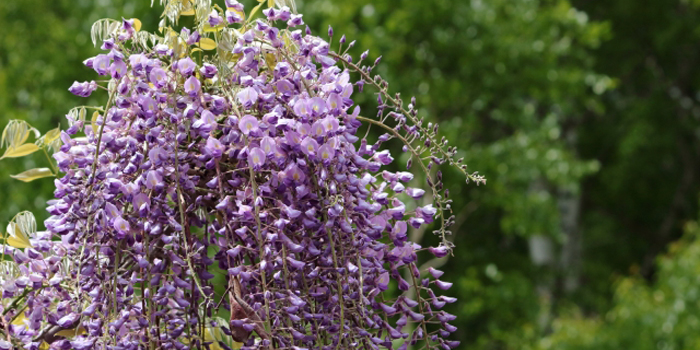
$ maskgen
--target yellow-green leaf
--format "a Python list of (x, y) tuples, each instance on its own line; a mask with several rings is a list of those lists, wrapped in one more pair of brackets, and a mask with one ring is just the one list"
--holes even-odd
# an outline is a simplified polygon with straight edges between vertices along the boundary
[(276, 66), (277, 62), (276, 57), (274, 54), (270, 53), (265, 53), (264, 57), (267, 65), (268, 67), (273, 68)]
[(9, 175), (11, 177), (24, 182), (30, 182), (37, 179), (47, 177), (54, 176), (53, 172), (48, 168), (34, 168), (36, 169), (31, 169), (15, 175)]
[(136, 18), (133, 18), (133, 27), (135, 31), (140, 31), (142, 24), (140, 20)]
[(12, 247), (24, 249), (25, 248), (31, 247), (31, 244), (27, 241), (21, 240), (17, 238), (13, 237), (8, 237), (7, 240), (7, 244)]
[(81, 107), (79, 110), (79, 120), (85, 120), (86, 113), (86, 109), (85, 107)]
[(34, 128), (25, 121), (21, 120), (10, 120), (3, 131), (2, 136), (0, 143), (3, 147), (18, 147), (26, 142), (30, 134), (30, 132), (34, 132), (35, 137), (39, 138), (40, 134), (38, 130)]
[(97, 120), (99, 116), (100, 115), (98, 111), (95, 111), (92, 116), (91, 119), (91, 124), (93, 131), (94, 134), (97, 134), (98, 130), (97, 124)]
[(248, 18), (252, 20), (252, 19), (255, 15), (265, 3), (264, 0), (259, 0), (260, 2), (259, 4), (252, 9), (248, 17)]
[(214, 27), (212, 27), (208, 24), (210, 23), (205, 23), (203, 27), (203, 32), (206, 33), (219, 32), (223, 30), (223, 29), (227, 27), (223, 24), (218, 25)]
[(81, 327), (76, 330), (75, 328), (69, 329), (64, 329), (56, 333), (56, 335), (59, 335), (64, 337), (70, 339), (78, 335), (82, 335), (87, 333), (86, 329), (84, 327), (80, 326)]
[(179, 0), (181, 4), (182, 8), (181, 6), (182, 11), (180, 12), (180, 16), (191, 16), (195, 15), (195, 10), (191, 0)]
[(215, 41), (213, 39), (209, 38), (201, 38), (199, 42), (199, 47), (204, 50), (211, 50), (215, 49), (217, 45)]
[(16, 145), (20, 145), (24, 144), (27, 140), (29, 136), (29, 131), (26, 132), (22, 134), (24, 135), (17, 135), (15, 139)]
[(35, 144), (27, 143), (15, 148), (8, 148), (0, 159), (7, 158), (12, 158), (21, 157), (32, 153), (37, 151), (41, 148)]
[(23, 248), (32, 247), (31, 243), (26, 233), (22, 231), (19, 225), (13, 221), (8, 224), (7, 229), (7, 233), (8, 235), (6, 241), (7, 244), (13, 247), (22, 249)]
[(274, 6), (275, 4), (275, 0), (268, 0), (268, 8), (270, 8)]
[(19, 312), (11, 324), (13, 325), (22, 326), (24, 325), (24, 321), (26, 318), (24, 312)]
[(44, 137), (44, 142), (45, 144), (49, 144), (51, 143), (60, 137), (60, 132), (61, 132), (60, 128), (56, 128), (47, 132)]

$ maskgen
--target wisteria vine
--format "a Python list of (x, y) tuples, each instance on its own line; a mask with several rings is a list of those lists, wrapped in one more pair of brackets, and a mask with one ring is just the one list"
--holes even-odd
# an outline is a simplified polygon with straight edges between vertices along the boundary
[[(31, 129), (20, 122), (6, 129), (7, 158), (52, 148), (56, 167), (16, 175), (25, 181), (56, 175), (54, 199), (49, 201), (46, 231), (37, 232), (32, 214), (23, 212), (11, 222), (2, 250), (1, 349), (357, 349), (457, 348), (459, 342), (447, 339), (456, 328), (448, 323), (456, 317), (440, 309), (457, 299), (434, 293), (452, 285), (439, 279), (443, 272), (432, 268), (420, 272), (416, 261), (423, 250), (442, 258), (452, 251), (448, 228), (453, 221), (448, 192), (443, 189), (441, 172), (433, 165), (448, 164), (462, 171), (468, 182), (485, 183), (484, 177), (469, 172), (444, 138), (438, 138), (438, 126), (419, 119), (414, 98), (405, 108), (400, 95), (389, 93), (387, 81), (372, 72), (380, 60), (366, 65), (367, 51), (356, 62), (347, 51), (355, 45), (342, 36), (332, 51), (333, 31), (329, 28), (327, 41), (304, 28), (303, 16), (278, 1), (261, 11), (264, 1), (246, 14), (242, 3), (226, 0), (225, 10), (207, 0), (162, 0), (165, 10), (158, 34), (141, 31), (138, 20), (101, 20), (93, 28), (93, 38), (105, 52), (85, 61), (85, 65), (106, 79), (72, 84), (69, 92), (86, 98), (99, 89), (107, 91), (107, 103), (102, 107), (79, 106), (66, 115), (70, 128), (45, 135), (32, 147), (24, 146)], [(408, 240), (407, 230), (436, 222), (441, 245), (425, 248)], [(398, 139), (411, 157), (404, 172), (384, 170), (395, 160), (382, 143)], [(378, 100), (376, 117), (362, 116), (352, 96), (370, 86)], [(427, 195), (425, 189), (410, 186), (415, 162), (425, 178), (432, 204), (420, 206), (415, 200)], [(374, 144), (357, 134), (362, 125), (384, 130)], [(194, 27), (175, 30), (180, 16), (194, 15)]]

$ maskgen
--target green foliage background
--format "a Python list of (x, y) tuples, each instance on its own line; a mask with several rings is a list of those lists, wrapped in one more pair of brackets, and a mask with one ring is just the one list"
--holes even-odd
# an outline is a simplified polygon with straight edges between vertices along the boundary
[[(700, 284), (700, 243), (697, 239), (698, 167), (700, 159), (700, 46), (700, 2), (688, 0), (652, 0), (642, 3), (632, 0), (429, 0), (296, 0), (306, 22), (316, 33), (325, 33), (328, 25), (357, 43), (354, 54), (369, 48), (371, 59), (384, 55), (378, 70), (405, 97), (416, 95), (421, 114), (440, 125), (443, 134), (459, 147), (470, 169), (488, 176), (487, 187), (467, 186), (456, 172), (444, 174), (456, 207), (455, 256), (446, 261), (432, 261), (447, 272), (446, 279), (456, 282), (450, 293), (461, 298), (449, 311), (458, 314), (459, 337), (465, 349), (693, 349), (700, 344), (698, 312)], [(92, 103), (67, 93), (71, 82), (93, 79), (95, 74), (80, 63), (97, 52), (88, 38), (91, 25), (98, 18), (140, 17), (146, 29), (155, 29), (160, 12), (142, 0), (25, 0), (0, 2), (0, 126), (12, 119), (24, 119), (44, 132), (55, 127), (72, 106)], [(38, 156), (0, 162), (0, 224), (4, 225), (19, 210), (32, 210), (40, 220), (53, 185), (49, 179), (25, 184), (8, 177), (46, 161)], [(552, 243), (553, 258), (547, 264), (535, 264), (530, 246), (533, 237), (547, 237)], [(580, 238), (577, 266), (566, 265), (563, 255), (572, 231)], [(571, 232), (560, 205), (568, 198), (577, 198), (579, 213)], [(411, 232), (415, 239), (430, 244), (431, 233)], [(567, 287), (567, 277), (575, 269), (576, 288)]]

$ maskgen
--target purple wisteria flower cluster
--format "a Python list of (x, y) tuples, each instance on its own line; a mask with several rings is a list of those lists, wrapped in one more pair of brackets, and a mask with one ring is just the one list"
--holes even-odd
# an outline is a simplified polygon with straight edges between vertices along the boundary
[[(371, 74), (377, 64), (363, 65), (367, 52), (356, 61), (344, 50), (345, 37), (338, 39), (339, 52), (331, 51), (331, 43), (303, 28), (303, 17), (284, 6), (268, 7), (260, 20), (247, 19), (242, 5), (234, 0), (226, 0), (226, 11), (200, 0), (192, 3), (197, 25), (176, 31), (166, 26), (162, 37), (138, 31), (133, 20), (124, 20), (102, 39), (102, 53), (84, 63), (105, 79), (74, 84), (69, 91), (83, 97), (103, 88), (109, 96), (105, 107), (96, 107), (91, 122), (85, 112), (68, 114), (69, 128), (61, 133), (62, 147), (53, 155), (63, 176), (55, 180), (55, 198), (49, 202), (46, 231), (32, 236), (30, 248), (5, 247), (3, 254), (12, 256), (19, 268), (3, 281), (2, 298), (13, 302), (2, 311), (5, 339), (0, 341), (0, 349), (225, 349), (406, 349), (413, 345), (428, 349), (454, 349), (459, 342), (449, 340), (454, 316), (440, 309), (457, 299), (434, 292), (450, 289), (451, 283), (440, 280), (441, 270), (419, 271), (418, 254), (445, 256), (452, 250), (449, 243), (450, 203), (432, 164), (454, 164), (472, 180), (483, 183), (483, 178), (467, 173), (445, 140), (437, 140), (437, 125), (422, 125), (412, 101), (405, 109), (399, 95), (389, 95), (386, 81)], [(428, 180), (425, 189), (415, 187), (410, 160), (407, 171), (387, 171), (394, 157), (382, 144), (391, 139), (398, 139)], [(409, 240), (407, 230), (436, 222), (442, 245), (424, 248)], [(362, 116), (352, 97), (369, 85), (376, 87), (379, 105), (376, 119)], [(366, 124), (385, 131), (374, 144), (357, 133)], [(423, 195), (434, 198), (431, 204), (418, 204)], [(216, 331), (236, 343), (210, 336)], [(157, 38), (150, 46), (144, 37)], [(214, 52), (205, 46), (214, 41)]]

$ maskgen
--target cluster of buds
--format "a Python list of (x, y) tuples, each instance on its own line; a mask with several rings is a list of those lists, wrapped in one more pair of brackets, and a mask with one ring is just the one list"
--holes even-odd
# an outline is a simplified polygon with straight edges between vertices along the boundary
[[(387, 82), (371, 74), (375, 64), (363, 67), (367, 52), (355, 63), (340, 38), (338, 52), (331, 50), (331, 43), (303, 28), (303, 17), (282, 5), (262, 10), (263, 18), (252, 20), (262, 3), (247, 16), (241, 3), (227, 0), (225, 10), (206, 1), (183, 2), (166, 0), (162, 36), (140, 31), (136, 20), (104, 21), (96, 24), (104, 53), (84, 61), (106, 83), (75, 83), (69, 91), (85, 97), (102, 87), (109, 94), (105, 107), (94, 107), (93, 120), (88, 120), (85, 106), (67, 116), (70, 127), (60, 133), (61, 145), (53, 155), (61, 176), (55, 180), (55, 198), (49, 202), (46, 232), (32, 234), (26, 247), (5, 247), (3, 253), (12, 257), (17, 268), (3, 277), (3, 331), (8, 339), (0, 341), (0, 349), (17, 346), (29, 349), (150, 349), (225, 348), (258, 349), (405, 349), (417, 344), (428, 349), (456, 349), (458, 342), (449, 340), (454, 316), (440, 309), (457, 299), (435, 293), (452, 285), (439, 279), (443, 272), (431, 268), (421, 272), (417, 260), (422, 251), (442, 258), (451, 252), (447, 228), (452, 220), (448, 194), (442, 190), (441, 172), (431, 176), (433, 164), (459, 164), (452, 159), (456, 151), (437, 139), (437, 126), (422, 124), (413, 101), (405, 110), (399, 95), (389, 95)], [(379, 104), (377, 118), (363, 117), (352, 97), (368, 85), (376, 87)], [(443, 240), (439, 247), (423, 247), (409, 240), (408, 230), (435, 223)], [(400, 140), (411, 159), (406, 172), (385, 170), (395, 159), (381, 144), (392, 139)], [(427, 190), (411, 186), (413, 161), (425, 172), (431, 204), (418, 205)], [(386, 130), (373, 145), (357, 136), (359, 127), (370, 124)], [(176, 31), (165, 25), (185, 14), (195, 15), (195, 27)], [(470, 179), (481, 183), (484, 179), (459, 166)]]

